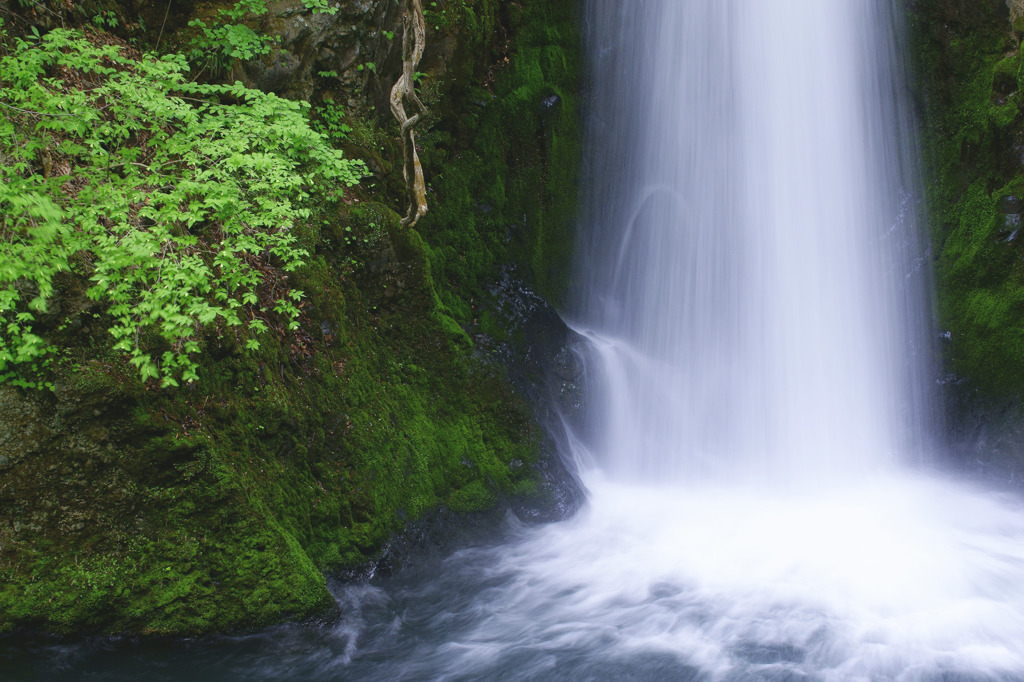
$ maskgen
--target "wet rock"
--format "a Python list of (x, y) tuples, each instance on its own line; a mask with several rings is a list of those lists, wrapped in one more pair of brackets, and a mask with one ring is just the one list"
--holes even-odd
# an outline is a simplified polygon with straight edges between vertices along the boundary
[(385, 164), (384, 160), (373, 150), (355, 146), (351, 146), (346, 150), (346, 155), (363, 159), (366, 164), (368, 169), (373, 176), (381, 177), (387, 174), (390, 170), (390, 166)]
[(49, 431), (42, 416), (39, 403), (27, 397), (14, 388), (3, 386), (0, 389), (0, 450), (8, 460), (8, 467), (39, 450), (49, 435)]
[[(569, 451), (564, 418), (579, 410), (582, 400), (578, 382), (582, 371), (574, 352), (567, 347), (575, 337), (558, 314), (544, 299), (522, 281), (514, 267), (507, 267), (490, 287), (497, 316), (505, 322), (509, 340), (489, 347), (493, 353), (508, 369), (510, 379), (533, 407), (539, 423), (545, 427), (547, 434), (539, 464), (541, 494), (531, 499), (513, 500), (512, 508), (517, 517), (524, 521), (545, 522), (567, 518), (576, 512), (583, 500), (582, 486), (562, 456)], [(486, 344), (478, 344), (479, 349), (487, 348)]]
[[(1014, 229), (1012, 230), (1004, 230), (996, 235), (996, 243), (1010, 243), (1016, 240), (1019, 234), (1019, 229)], [(1020, 216), (1014, 216), (1018, 219), (1014, 226), (1015, 227), (1020, 226)]]
[(58, 298), (54, 298), (47, 302), (47, 308), (45, 312), (37, 315), (37, 324), (40, 329), (47, 330), (52, 329), (59, 325), (65, 317), (62, 303)]
[(261, 69), (256, 68), (250, 69), (250, 78), (252, 85), (261, 90), (278, 94), (284, 94), (297, 82), (301, 80), (301, 74), (302, 64), (299, 58), (289, 52), (281, 51), (276, 54), (272, 60), (270, 65)]
[[(1008, 195), (999, 199), (996, 205), (997, 211), (1002, 214), (1019, 214), (1024, 213), (1024, 200), (1017, 196), (1013, 195)], [(1017, 215), (1018, 221), (1020, 216)]]
[(538, 110), (540, 114), (540, 121), (544, 130), (548, 132), (553, 122), (557, 117), (561, 109), (561, 97), (553, 92), (544, 96), (539, 103)]
[(504, 510), (498, 508), (472, 513), (457, 513), (443, 506), (431, 513), (409, 523), (383, 547), (378, 558), (372, 562), (338, 575), (344, 581), (367, 580), (377, 576), (385, 577), (400, 571), (442, 560), (455, 548), (493, 540), (496, 532), (506, 520)]
[(1021, 462), (1024, 457), (1024, 422), (1021, 405), (1015, 397), (994, 401), (980, 395), (971, 383), (962, 377), (950, 373), (942, 381), (948, 419), (945, 438), (949, 445), (945, 452), (947, 462), (960, 476), (982, 480), (988, 484), (1020, 491), (1024, 488), (1024, 477), (1021, 470)]
[(338, 12), (331, 14), (308, 10), (300, 0), (286, 0), (269, 4), (267, 15), (256, 29), (262, 34), (278, 36), (279, 41), (270, 55), (234, 66), (232, 77), (248, 85), (289, 98), (310, 100), (320, 73), (336, 72), (339, 85), (350, 92), (362, 90), (373, 71), (367, 71), (366, 64), (384, 60), (393, 47), (379, 39), (383, 28), (394, 30), (392, 12), (378, 11), (378, 4), (370, 0), (344, 0), (334, 5)]
[(1005, 101), (1006, 97), (1016, 92), (1017, 86), (1016, 75), (1000, 72), (995, 74), (993, 82), (993, 91), (996, 96), (997, 104), (1001, 106)]
[(553, 371), (554, 375), (563, 381), (572, 382), (578, 381), (582, 373), (582, 367), (580, 362), (578, 356), (567, 348), (565, 348), (556, 356)]
[(560, 96), (554, 93), (552, 93), (543, 97), (540, 103), (539, 109), (541, 113), (550, 112), (557, 108), (561, 102)]
[(1009, 148), (1008, 153), (1008, 163), (1011, 167), (1015, 167), (1019, 169), (1024, 169), (1024, 143), (1018, 143)]

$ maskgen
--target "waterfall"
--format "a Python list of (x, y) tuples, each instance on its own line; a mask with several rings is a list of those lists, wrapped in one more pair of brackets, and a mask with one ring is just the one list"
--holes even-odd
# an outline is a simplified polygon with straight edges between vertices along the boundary
[(887, 0), (802, 0), (768, 1), (589, 0), (586, 15), (592, 106), (577, 274), (580, 286), (576, 325), (590, 340), (592, 420), (589, 447), (602, 468), (619, 479), (670, 481), (775, 477), (807, 480), (879, 469), (920, 456), (928, 423), (929, 314), (917, 202), (913, 122), (905, 110), (894, 10)]

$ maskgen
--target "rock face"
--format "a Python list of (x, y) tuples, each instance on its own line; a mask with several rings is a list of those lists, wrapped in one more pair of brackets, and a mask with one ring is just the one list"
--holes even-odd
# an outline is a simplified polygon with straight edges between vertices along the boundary
[(1019, 21), (1024, 20), (1024, 0), (1007, 0), (1006, 4), (1010, 11), (1012, 21), (1016, 29)]
[[(334, 15), (307, 9), (301, 0), (284, 0), (268, 4), (267, 16), (249, 21), (259, 33), (279, 37), (275, 47), (266, 57), (234, 65), (232, 77), (254, 87), (290, 98), (312, 101), (324, 90), (344, 93), (343, 103), (347, 108), (362, 113), (376, 109), (387, 115), (389, 92), (401, 68), (401, 4), (388, 0), (343, 0), (333, 4), (338, 10)], [(447, 17), (443, 31), (437, 23), (428, 27), (427, 48), (420, 66), (424, 77), (443, 76), (447, 84), (443, 89), (466, 87), (481, 54), (472, 50), (486, 45), (496, 37), (490, 34), (498, 27), (482, 22), (468, 5), (461, 10), (467, 14), (459, 22)], [(483, 13), (495, 13), (497, 2), (481, 0), (478, 10)]]
[(477, 354), (501, 357), (502, 364), (508, 368), (510, 379), (534, 407), (546, 433), (544, 447), (550, 454), (539, 461), (540, 485), (544, 492), (540, 506), (529, 500), (516, 500), (514, 507), (519, 518), (535, 521), (549, 521), (562, 519), (574, 514), (583, 500), (582, 487), (569, 465), (557, 455), (571, 451), (565, 439), (563, 418), (578, 427), (583, 397), (583, 372), (581, 363), (571, 348), (575, 334), (565, 324), (551, 305), (518, 276), (515, 268), (509, 265), (490, 286), (494, 314), (505, 323), (498, 338), (491, 337), (476, 324), (474, 342)]
[[(480, 0), (457, 16), (432, 10), (422, 86), (432, 110), (431, 127), (419, 138), (433, 205), (417, 231), (400, 229), (393, 207), (400, 205), (396, 131), (383, 102), (398, 67), (395, 3), (343, 0), (336, 15), (310, 13), (299, 1), (274, 3), (260, 27), (281, 37), (275, 51), (255, 63), (235, 64), (231, 76), (286, 96), (340, 104), (351, 133), (339, 142), (349, 155), (363, 155), (374, 174), (361, 188), (334, 201), (315, 197), (314, 219), (294, 228), (300, 246), (310, 253), (306, 266), (288, 276), (291, 285), (306, 292), (297, 330), (272, 330), (253, 354), (234, 336), (212, 327), (204, 331), (199, 383), (173, 391), (146, 384), (111, 346), (103, 311), (83, 297), (81, 281), (65, 281), (39, 330), (64, 351), (47, 375), (52, 392), (0, 385), (0, 631), (20, 626), (59, 631), (193, 634), (254, 626), (323, 611), (333, 604), (323, 575), (402, 561), (398, 546), (416, 546), (415, 538), (442, 535), (471, 515), (512, 507), (527, 519), (555, 519), (575, 509), (577, 494), (539, 420), (547, 408), (533, 409), (525, 400), (548, 395), (544, 375), (558, 356), (567, 330), (534, 290), (554, 299), (564, 289), (571, 242), (578, 151), (576, 18), (571, 3), (543, 0), (512, 4)], [(188, 13), (169, 20), (163, 45), (184, 45)], [(518, 273), (515, 296), (488, 286), (511, 269)], [(162, 17), (148, 4), (141, 10), (153, 41)], [(482, 352), (492, 334), (503, 337), (500, 355)], [(119, 28), (130, 33), (133, 16), (126, 0)], [(529, 314), (508, 308), (516, 297), (528, 299)]]
[[(279, 37), (279, 42), (267, 58), (235, 64), (233, 76), (250, 86), (292, 99), (311, 100), (321, 73), (334, 72), (340, 86), (357, 94), (375, 72), (378, 58), (383, 64), (392, 48), (383, 31), (396, 29), (395, 3), (376, 0), (345, 0), (336, 4), (338, 11), (332, 15), (307, 9), (300, 0), (268, 3), (268, 14), (258, 22), (258, 32)], [(354, 107), (360, 103), (354, 97), (350, 103)]]
[(1024, 144), (1024, 90), (1020, 1), (984, 0), (967, 3), (954, 0), (916, 0), (908, 4), (915, 45), (917, 81), (922, 96), (926, 161), (931, 177), (927, 187), (936, 264), (939, 322), (944, 333), (943, 360), (953, 454), (956, 465), (1009, 481), (1024, 460), (1024, 440), (1020, 435), (1020, 397), (1024, 390), (1024, 253), (1019, 235), (1024, 207), (1024, 167), (1020, 150)]

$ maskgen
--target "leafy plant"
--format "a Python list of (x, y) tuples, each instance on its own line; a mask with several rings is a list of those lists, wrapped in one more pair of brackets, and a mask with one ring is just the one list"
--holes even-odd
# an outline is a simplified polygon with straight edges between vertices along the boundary
[(329, 5), (329, 0), (302, 0), (304, 6), (308, 9), (318, 13), (324, 13), (332, 15), (338, 12), (338, 7)]
[(248, 26), (240, 22), (248, 14), (263, 15), (267, 11), (265, 0), (240, 0), (230, 8), (218, 10), (218, 15), (222, 23), (209, 24), (197, 18), (189, 22), (189, 26), (199, 29), (197, 35), (192, 39), (189, 56), (194, 62), (206, 57), (215, 71), (222, 72), (228, 69), (233, 59), (249, 60), (258, 55), (269, 54), (274, 42), (271, 37), (259, 35)]
[[(205, 326), (247, 327), (257, 333), (268, 328), (267, 308), (272, 308), (294, 328), (302, 293), (288, 289), (284, 273), (299, 267), (307, 254), (297, 246), (291, 227), (310, 215), (305, 201), (311, 189), (327, 194), (337, 185), (355, 185), (366, 170), (360, 161), (347, 160), (308, 124), (308, 105), (234, 85), (204, 85), (188, 82), (186, 57), (178, 54), (130, 59), (115, 45), (94, 45), (80, 32), (60, 29), (5, 45), (0, 63), (0, 168), (0, 380), (17, 380), (19, 370), (53, 352), (32, 328), (55, 295), (54, 276), (67, 270), (89, 279), (88, 297), (105, 304), (115, 349), (125, 352), (144, 379), (157, 378), (166, 386), (197, 379), (198, 331)], [(221, 96), (238, 104), (220, 104)]]
[(424, 16), (427, 24), (438, 31), (462, 31), (470, 41), (479, 45), (481, 37), (490, 35), (496, 25), (499, 4), (493, 0), (434, 0), (424, 7)]
[(344, 113), (340, 106), (331, 101), (327, 101), (324, 105), (315, 108), (316, 118), (313, 124), (315, 129), (336, 144), (343, 142), (353, 130), (351, 126), (346, 123)]
[[(227, 71), (233, 59), (248, 60), (270, 52), (275, 42), (274, 38), (256, 33), (253, 29), (241, 22), (247, 15), (262, 16), (267, 13), (266, 0), (238, 0), (231, 8), (216, 10), (219, 21), (209, 24), (199, 18), (189, 22), (189, 26), (198, 29), (198, 34), (192, 39), (189, 56), (194, 62), (206, 58), (214, 71), (221, 72)], [(335, 6), (329, 6), (329, 0), (301, 0), (306, 8), (317, 13), (335, 14), (339, 9)]]
[(116, 28), (118, 25), (118, 21), (114, 12), (110, 11), (102, 12), (94, 16), (91, 21), (96, 27), (105, 27)]

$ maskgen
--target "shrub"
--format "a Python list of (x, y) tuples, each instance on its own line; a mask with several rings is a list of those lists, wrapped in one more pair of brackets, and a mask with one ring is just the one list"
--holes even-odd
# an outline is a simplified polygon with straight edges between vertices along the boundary
[[(116, 349), (128, 354), (144, 379), (159, 378), (165, 386), (196, 379), (197, 332), (205, 325), (245, 326), (259, 333), (267, 328), (266, 313), (272, 307), (294, 326), (302, 293), (283, 286), (283, 274), (301, 265), (307, 254), (296, 246), (291, 226), (310, 215), (305, 201), (314, 186), (322, 193), (357, 183), (364, 172), (362, 162), (347, 160), (308, 124), (308, 105), (234, 85), (203, 85), (188, 81), (186, 58), (180, 54), (131, 56), (116, 45), (100, 44), (102, 35), (59, 29), (42, 36), (0, 41), (4, 54), (0, 62), (0, 258), (0, 379), (23, 381), (23, 369), (52, 351), (32, 326), (54, 295), (54, 275), (69, 270), (89, 279), (88, 297), (105, 304)], [(139, 340), (156, 331), (167, 349), (157, 356)], [(278, 273), (274, 287), (265, 284)]]

